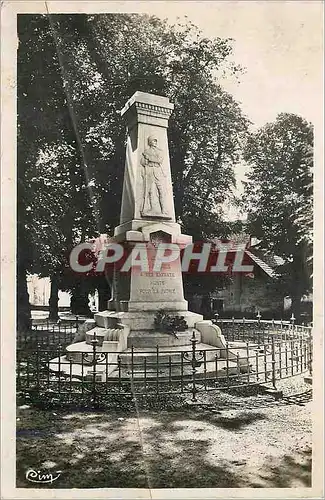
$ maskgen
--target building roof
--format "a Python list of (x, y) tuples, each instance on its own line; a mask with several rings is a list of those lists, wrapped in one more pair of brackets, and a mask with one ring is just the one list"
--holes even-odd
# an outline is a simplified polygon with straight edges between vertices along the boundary
[[(245, 254), (249, 256), (253, 261), (257, 265), (271, 278), (276, 278), (278, 275), (276, 268), (284, 264), (284, 261), (282, 257), (267, 252), (263, 252), (257, 248), (254, 248), (262, 241), (254, 237), (253, 237), (246, 233), (230, 235), (228, 242), (231, 243), (231, 247), (226, 250), (221, 248), (221, 251), (237, 252), (238, 250), (244, 250)], [(214, 243), (218, 245), (219, 240), (215, 238)], [(244, 249), (244, 245), (246, 246), (245, 250)]]
[(253, 253), (248, 250), (245, 250), (246, 254), (263, 270), (266, 274), (272, 278), (278, 277), (276, 272), (272, 267), (259, 257)]

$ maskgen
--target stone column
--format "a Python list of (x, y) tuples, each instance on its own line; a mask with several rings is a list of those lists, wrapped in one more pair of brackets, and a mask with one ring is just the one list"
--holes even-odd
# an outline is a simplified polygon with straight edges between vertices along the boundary
[(175, 215), (172, 188), (167, 133), (168, 121), (174, 107), (168, 98), (141, 92), (136, 92), (129, 100), (121, 112), (127, 123), (127, 137), (126, 158), (120, 224), (116, 229), (115, 235), (128, 229), (140, 229), (145, 223), (163, 221), (175, 222)]
[[(134, 244), (143, 244), (146, 248), (150, 242), (167, 242), (185, 245), (191, 242), (191, 237), (181, 234), (180, 226), (175, 221), (175, 216), (167, 135), (168, 121), (174, 107), (168, 98), (137, 91), (129, 100), (120, 114), (126, 119), (127, 131), (126, 155), (120, 224), (115, 230), (115, 240), (127, 245), (129, 252)], [(162, 308), (177, 311), (187, 311), (187, 303), (184, 299), (180, 261), (175, 261), (158, 272), (154, 272), (150, 269), (146, 272), (141, 272), (137, 269), (131, 271), (130, 276), (124, 276), (116, 270), (115, 276), (114, 298), (109, 305), (109, 310), (126, 311), (156, 311)]]

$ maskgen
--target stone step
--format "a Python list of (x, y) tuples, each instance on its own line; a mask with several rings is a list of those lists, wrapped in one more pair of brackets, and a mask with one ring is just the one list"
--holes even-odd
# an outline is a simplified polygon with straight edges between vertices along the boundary
[(104, 340), (114, 341), (118, 341), (120, 337), (123, 333), (124, 331), (123, 327), (112, 329), (114, 328), (109, 328), (107, 329), (99, 327), (96, 327), (86, 332), (85, 337), (86, 343), (92, 345), (92, 341), (95, 339), (99, 340), (97, 346), (101, 346)]
[[(100, 359), (96, 365), (96, 373), (98, 376), (97, 380), (103, 382), (116, 379), (120, 379), (123, 382), (135, 381), (141, 383), (146, 380), (154, 382), (158, 377), (159, 383), (171, 380), (178, 381), (184, 378), (184, 380), (191, 380), (193, 372), (191, 363), (187, 362), (182, 365), (176, 362), (170, 366), (161, 364), (153, 366), (148, 364), (144, 369), (144, 364), (134, 365), (132, 370), (131, 366), (122, 361), (119, 369), (116, 358), (107, 366), (105, 358), (101, 363)], [(224, 378), (228, 375), (235, 376), (239, 374), (239, 368), (235, 362), (223, 360), (218, 359), (216, 364), (213, 360), (201, 363), (196, 366), (195, 378), (210, 380), (216, 378)], [(85, 360), (83, 364), (73, 362), (69, 362), (68, 356), (60, 356), (62, 357), (51, 360), (49, 367), (53, 372), (62, 372), (69, 376), (78, 377), (80, 381), (93, 373), (94, 367)], [(240, 372), (242, 376), (243, 372), (241, 366)]]
[(165, 333), (156, 331), (150, 332), (145, 331), (141, 332), (131, 332), (128, 337), (128, 347), (141, 348), (145, 349), (150, 348), (155, 348), (159, 345), (159, 348), (166, 347), (179, 347), (184, 346), (191, 347), (191, 340), (193, 337), (193, 332), (195, 333), (195, 337), (200, 343), (201, 339), (201, 333), (196, 330), (191, 329), (184, 332), (178, 332), (174, 335), (171, 333)]
[[(154, 321), (157, 311), (136, 311), (124, 312), (108, 311), (109, 310), (94, 314), (96, 325), (105, 328), (116, 328), (118, 324), (128, 325), (132, 331), (154, 331), (155, 327)], [(186, 311), (181, 310), (177, 311), (169, 311), (170, 314), (184, 317), (185, 320), (189, 328), (194, 328), (196, 323), (203, 320), (203, 316), (186, 310)]]
[[(192, 351), (190, 346), (186, 346), (163, 347), (159, 348), (157, 358), (157, 350), (152, 348), (145, 349), (133, 348), (133, 355), (130, 348), (119, 354), (122, 371), (130, 372), (133, 364), (133, 373), (138, 375), (151, 372), (156, 373), (158, 366), (158, 371), (167, 374), (171, 369), (173, 374), (176, 373), (180, 374), (187, 370), (192, 373)], [(198, 373), (206, 371), (220, 373), (227, 370), (227, 365), (229, 374), (236, 374), (240, 368), (241, 373), (247, 372), (247, 359), (245, 359), (245, 352), (240, 352), (241, 356), (238, 360), (234, 357), (227, 362), (225, 358), (220, 358), (220, 350), (217, 350), (209, 345), (204, 343), (198, 342), (195, 351), (195, 356), (197, 360), (197, 364), (196, 368)]]
[[(185, 360), (183, 362), (173, 359), (171, 363), (162, 361), (159, 358), (159, 363), (155, 362), (138, 362), (135, 359), (133, 366), (133, 371), (132, 369), (132, 365), (124, 362), (121, 363), (121, 371), (130, 374), (143, 374), (145, 373), (153, 375), (164, 373), (166, 374), (170, 372), (175, 373), (192, 373), (193, 369), (191, 361)], [(205, 369), (210, 372), (227, 368), (226, 360), (218, 360), (216, 365), (215, 360), (198, 361), (195, 367), (197, 371), (203, 371)], [(229, 369), (237, 366), (235, 362), (229, 361), (228, 366)]]
[[(181, 362), (181, 358), (185, 363), (185, 355), (190, 361), (192, 358), (192, 350), (190, 345), (183, 345), (179, 346), (175, 346), (170, 346), (155, 348), (148, 348), (144, 349), (140, 348), (129, 348), (119, 354), (122, 364), (126, 363), (131, 364), (133, 358), (133, 363), (140, 364), (144, 364), (145, 360), (147, 364), (157, 365), (157, 357), (159, 364), (171, 362), (173, 364), (177, 362)], [(196, 346), (196, 357), (199, 357), (201, 353), (202, 360), (210, 361), (214, 361), (217, 353), (215, 349), (209, 345), (198, 342)]]

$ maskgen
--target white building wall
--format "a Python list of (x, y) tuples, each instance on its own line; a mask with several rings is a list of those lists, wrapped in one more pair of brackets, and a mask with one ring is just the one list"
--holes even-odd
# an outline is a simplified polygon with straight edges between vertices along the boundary
[[(41, 278), (35, 274), (32, 275), (28, 275), (27, 280), (27, 285), (29, 297), (30, 304), (33, 306), (49, 306), (50, 291), (51, 285), (49, 277)], [(70, 307), (70, 296), (69, 292), (59, 291), (59, 307)]]

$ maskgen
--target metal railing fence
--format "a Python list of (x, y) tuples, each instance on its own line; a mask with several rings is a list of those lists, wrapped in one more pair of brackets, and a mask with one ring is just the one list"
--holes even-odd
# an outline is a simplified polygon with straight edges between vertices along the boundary
[[(62, 403), (81, 400), (85, 404), (96, 405), (105, 404), (105, 398), (113, 395), (119, 397), (126, 396), (172, 394), (189, 394), (194, 402), (199, 392), (262, 385), (268, 384), (276, 390), (277, 381), (312, 370), (312, 336), (310, 327), (274, 322), (231, 321), (218, 321), (227, 340), (226, 348), (201, 348), (194, 333), (188, 348), (177, 349), (159, 348), (145, 350), (132, 347), (122, 353), (110, 352), (102, 352), (99, 339), (94, 338), (89, 352), (74, 352), (72, 359), (64, 348), (71, 343), (76, 331), (71, 328), (41, 330), (35, 329), (17, 342), (17, 391), (19, 395), (29, 394)], [(78, 363), (74, 362), (78, 356)]]

